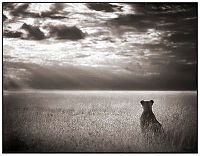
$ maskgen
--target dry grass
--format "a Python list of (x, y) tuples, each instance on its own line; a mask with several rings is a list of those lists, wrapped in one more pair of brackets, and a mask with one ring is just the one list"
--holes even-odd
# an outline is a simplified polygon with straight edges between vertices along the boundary
[[(36, 92), (34, 93), (8, 93), (4, 96), (3, 107), (4, 127), (3, 138), (4, 136), (3, 148), (4, 152), (197, 152), (197, 113), (196, 109), (197, 105), (196, 97), (196, 93), (186, 93), (182, 94), (176, 93), (167, 93), (147, 92), (143, 93), (131, 92), (53, 92)], [(163, 126), (166, 133), (166, 137), (161, 139), (153, 140), (149, 143), (145, 141), (140, 131), (139, 119), (142, 112), (139, 102), (142, 99), (154, 99), (155, 103), (153, 108), (156, 116)]]

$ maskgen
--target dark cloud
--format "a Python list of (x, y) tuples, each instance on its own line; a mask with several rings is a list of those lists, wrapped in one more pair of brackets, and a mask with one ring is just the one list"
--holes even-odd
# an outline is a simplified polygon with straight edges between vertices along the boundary
[(26, 39), (37, 40), (41, 40), (45, 38), (45, 35), (44, 34), (38, 27), (29, 25), (25, 23), (24, 23), (21, 28), (21, 29), (25, 29), (23, 30), (27, 31), (27, 37), (24, 38)]
[(189, 32), (185, 31), (187, 32), (174, 32), (168, 36), (163, 39), (165, 39), (169, 40), (169, 41), (178, 43), (179, 42), (191, 42), (195, 43), (197, 40), (197, 31)]
[[(4, 30), (3, 34), (5, 37), (14, 38), (18, 38), (30, 40), (42, 40), (46, 38), (53, 38), (63, 40), (63, 39), (70, 40), (75, 40), (84, 39), (85, 35), (82, 31), (75, 26), (71, 27), (68, 27), (64, 25), (58, 25), (54, 26), (50, 25), (49, 26), (45, 26), (46, 30), (50, 31), (49, 32), (49, 35), (44, 36), (46, 35), (40, 30), (39, 26), (35, 26), (29, 25), (25, 23), (20, 27), (20, 29), (16, 31)], [(24, 32), (20, 30), (25, 30), (25, 32)]]
[(3, 13), (3, 22), (8, 19)]
[(191, 16), (196, 15), (197, 15), (197, 3), (128, 3), (131, 7), (132, 5), (133, 10), (138, 14), (154, 15), (157, 14), (161, 16), (165, 16), (167, 15), (171, 17), (175, 15), (178, 15), (178, 19), (182, 14), (185, 17), (187, 15)]
[(17, 31), (12, 31), (6, 30), (3, 32), (3, 36), (10, 38), (20, 38), (22, 35), (22, 33)]
[[(165, 83), (166, 87), (171, 88), (173, 85), (173, 88), (180, 90), (196, 90), (197, 88), (197, 65), (195, 64), (190, 65), (178, 63), (179, 62), (172, 62), (164, 66), (163, 67), (163, 73), (161, 73), (161, 75), (160, 79)], [(185, 74), (186, 73), (188, 74)]]
[(153, 17), (154, 16), (138, 15), (133, 14), (130, 14), (126, 15), (122, 15), (117, 18), (113, 19), (110, 21), (111, 23), (116, 25), (119, 26), (130, 26), (137, 29), (139, 31), (145, 31), (150, 28), (155, 28), (156, 26), (156, 22), (157, 20), (155, 16)]
[(19, 5), (15, 4), (17, 5), (12, 9), (11, 14), (15, 16), (25, 15), (27, 12), (27, 10), (29, 6), (29, 4), (23, 4)]
[(73, 27), (68, 27), (64, 25), (58, 25), (56, 26), (49, 26), (50, 31), (50, 35), (51, 37), (55, 37), (57, 39), (63, 39), (76, 40), (83, 39), (85, 35), (84, 34), (82, 31), (75, 26)]
[(121, 6), (114, 5), (107, 3), (90, 3), (86, 5), (91, 9), (98, 11), (111, 12), (115, 12), (113, 11), (119, 10), (120, 11), (121, 10)]
[(3, 6), (3, 10), (13, 9), (14, 7), (13, 3), (3, 2), (2, 5)]
[(40, 14), (36, 17), (41, 18), (45, 18), (58, 19), (63, 19), (68, 17), (60, 15), (53, 14), (49, 14), (45, 12)]
[[(192, 29), (196, 28), (197, 22), (197, 18), (193, 17), (197, 17), (197, 5), (195, 4), (164, 4), (160, 3), (156, 4), (157, 3), (150, 4), (152, 3), (148, 3), (146, 4), (130, 4), (136, 12), (137, 13), (133, 14), (122, 15), (110, 21), (113, 24), (120, 26), (120, 25), (131, 26), (135, 28), (139, 31), (146, 31), (147, 29), (154, 28), (159, 29), (172, 30), (176, 29), (177, 30), (184, 31), (188, 30), (188, 28)], [(193, 19), (189, 19), (191, 18), (195, 18)]]
[(187, 32), (192, 33), (197, 32), (197, 23), (198, 21), (196, 17), (192, 18), (192, 17), (188, 19), (186, 17), (184, 20), (184, 17), (181, 21), (180, 18), (178, 21), (178, 19), (173, 21), (169, 21), (163, 20), (163, 23), (158, 24), (157, 27), (158, 30), (167, 31), (172, 31), (183, 32)]

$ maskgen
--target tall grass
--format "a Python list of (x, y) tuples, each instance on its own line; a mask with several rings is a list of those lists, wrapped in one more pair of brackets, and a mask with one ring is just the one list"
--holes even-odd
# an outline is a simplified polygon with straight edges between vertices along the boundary
[[(197, 109), (196, 93), (162, 92), (145, 92), (141, 93), (135, 92), (62, 92), (58, 93), (44, 92), (34, 93), (11, 93), (4, 95), (3, 108), (3, 151), (6, 152), (197, 152)], [(153, 99), (155, 102), (153, 110), (157, 118), (162, 124), (165, 131), (165, 136), (160, 138), (148, 140), (141, 134), (139, 120), (142, 110), (139, 101), (142, 99)]]

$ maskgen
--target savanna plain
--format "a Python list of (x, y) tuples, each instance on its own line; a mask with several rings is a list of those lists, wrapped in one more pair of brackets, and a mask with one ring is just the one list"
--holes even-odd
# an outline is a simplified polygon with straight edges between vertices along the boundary
[[(51, 91), (29, 90), (27, 91), (4, 91), (3, 100), (3, 152), (197, 152), (197, 91)], [(140, 130), (140, 117), (143, 111), (140, 102), (142, 100), (150, 100), (154, 100), (153, 111), (157, 119), (162, 125), (166, 134), (167, 138), (161, 139), (155, 142), (146, 142)]]

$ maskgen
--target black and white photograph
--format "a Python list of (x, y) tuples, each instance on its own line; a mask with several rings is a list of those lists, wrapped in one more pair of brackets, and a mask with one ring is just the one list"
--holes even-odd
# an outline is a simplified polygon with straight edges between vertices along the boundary
[(4, 1), (2, 5), (2, 153), (9, 153), (198, 153), (198, 14), (198, 2), (127, 2), (123, 1), (109, 2), (11, 2)]

